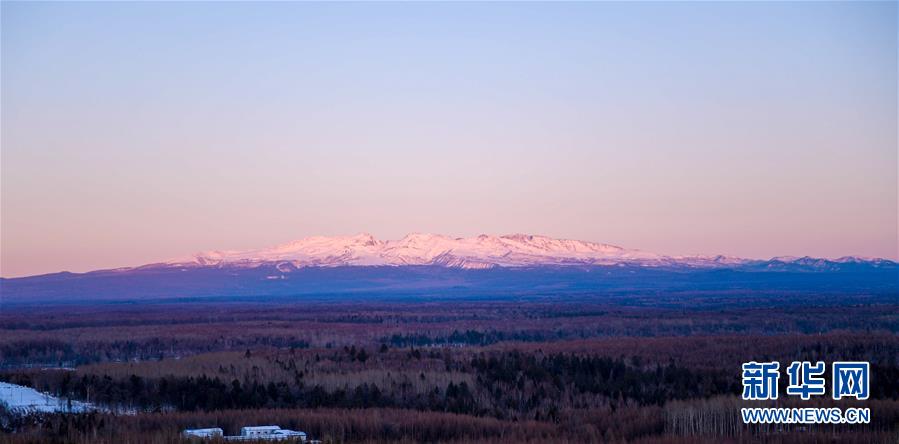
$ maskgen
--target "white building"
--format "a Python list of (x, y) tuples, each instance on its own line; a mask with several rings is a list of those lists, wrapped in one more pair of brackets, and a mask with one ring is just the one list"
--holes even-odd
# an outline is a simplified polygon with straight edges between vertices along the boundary
[(276, 441), (295, 441), (305, 443), (307, 439), (306, 432), (283, 429), (275, 425), (269, 426), (249, 426), (241, 428), (241, 434), (233, 436), (225, 436), (221, 428), (188, 429), (183, 432), (184, 438), (197, 438), (206, 439), (221, 438), (228, 441), (257, 441), (261, 440)]
[(224, 434), (222, 428), (203, 428), (201, 429), (187, 429), (183, 431), (182, 435), (186, 438), (210, 438), (223, 437)]
[(247, 437), (259, 437), (268, 436), (272, 434), (277, 431), (281, 430), (279, 426), (273, 425), (271, 426), (252, 426), (242, 427), (240, 436)]

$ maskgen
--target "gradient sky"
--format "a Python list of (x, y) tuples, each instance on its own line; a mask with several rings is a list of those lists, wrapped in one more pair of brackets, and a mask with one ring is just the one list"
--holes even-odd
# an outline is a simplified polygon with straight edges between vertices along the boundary
[(521, 232), (604, 242), (667, 254), (718, 253), (750, 257), (785, 255), (897, 257), (897, 3), (457, 3), (331, 4), (281, 3), (3, 3), (2, 8), (2, 185), (0, 272), (3, 277), (137, 265), (211, 249), (263, 247), (310, 235), (367, 232), (388, 240), (412, 231), (464, 236)]

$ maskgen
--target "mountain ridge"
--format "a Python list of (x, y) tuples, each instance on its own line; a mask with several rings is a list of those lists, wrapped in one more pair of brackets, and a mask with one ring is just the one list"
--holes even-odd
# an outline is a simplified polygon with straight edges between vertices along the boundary
[(458, 238), (440, 235), (414, 233), (393, 241), (383, 241), (365, 233), (352, 236), (313, 236), (267, 248), (252, 250), (216, 250), (155, 264), (78, 273), (64, 272), (17, 278), (0, 278), (0, 302), (4, 306), (39, 306), (45, 303), (77, 304), (85, 301), (143, 303), (212, 300), (223, 302), (247, 301), (370, 300), (385, 298), (412, 300), (450, 297), (499, 298), (559, 295), (602, 297), (621, 295), (703, 292), (726, 296), (769, 293), (828, 295), (847, 293), (871, 294), (875, 298), (896, 296), (898, 266), (894, 261), (849, 256), (833, 260), (807, 257), (777, 257), (767, 260), (737, 258), (728, 256), (668, 256), (606, 244), (520, 234)]
[(198, 253), (192, 256), (146, 266), (191, 267), (253, 267), (268, 264), (293, 268), (356, 266), (438, 266), (463, 269), (514, 268), (545, 266), (599, 266), (622, 265), (650, 267), (676, 267), (709, 268), (738, 267), (763, 264), (784, 265), (794, 264), (812, 267), (825, 267), (837, 264), (862, 263), (895, 263), (886, 259), (846, 256), (836, 259), (780, 256), (766, 260), (720, 255), (665, 255), (603, 243), (525, 234), (491, 235), (483, 234), (472, 237), (452, 237), (440, 234), (411, 233), (398, 240), (379, 240), (367, 232), (349, 236), (310, 236), (268, 248), (245, 250), (214, 250)]
[(664, 255), (602, 243), (524, 234), (482, 235), (471, 237), (453, 237), (437, 234), (411, 233), (398, 240), (380, 240), (366, 233), (347, 236), (311, 236), (280, 244), (269, 248), (242, 250), (213, 250), (171, 260), (140, 265), (79, 272), (62, 271), (17, 277), (0, 277), (0, 282), (22, 281), (34, 278), (59, 279), (102, 273), (122, 273), (160, 269), (189, 269), (220, 268), (247, 269), (267, 266), (285, 273), (310, 268), (365, 267), (394, 267), (419, 266), (469, 270), (502, 268), (517, 269), (556, 267), (624, 267), (711, 270), (730, 269), (749, 271), (832, 271), (857, 267), (880, 268), (897, 266), (897, 262), (889, 259), (854, 256), (835, 258), (819, 258), (808, 256), (778, 256), (767, 259), (753, 259), (722, 255)]

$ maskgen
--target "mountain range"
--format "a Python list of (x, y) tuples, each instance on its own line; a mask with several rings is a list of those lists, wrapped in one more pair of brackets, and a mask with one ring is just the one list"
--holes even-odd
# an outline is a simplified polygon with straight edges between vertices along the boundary
[(459, 238), (433, 234), (410, 234), (398, 240), (380, 241), (367, 233), (351, 236), (309, 237), (270, 248), (242, 251), (211, 251), (169, 261), (134, 267), (79, 273), (63, 272), (29, 277), (0, 279), (0, 306), (55, 303), (72, 304), (86, 301), (139, 302), (194, 300), (282, 300), (399, 298), (470, 297), (504, 298), (546, 295), (581, 297), (648, 294), (654, 295), (696, 292), (719, 295), (800, 294), (824, 297), (829, 294), (868, 294), (895, 299), (899, 285), (899, 268), (894, 261), (850, 256), (837, 259), (802, 257), (778, 257), (766, 260), (719, 256), (669, 256), (605, 244), (521, 234)]
[(805, 257), (778, 257), (766, 261), (719, 255), (668, 256), (601, 243), (522, 234), (502, 235), (483, 235), (467, 238), (450, 237), (445, 235), (412, 233), (398, 240), (379, 240), (366, 232), (352, 236), (317, 236), (304, 238), (270, 248), (240, 251), (208, 251), (189, 257), (148, 266), (203, 267), (255, 267), (267, 264), (274, 264), (285, 270), (309, 267), (370, 266), (436, 266), (466, 269), (485, 269), (497, 267), (592, 266), (627, 265), (649, 267), (687, 267), (710, 268), (769, 264), (773, 266), (781, 266), (789, 264), (816, 267), (831, 267), (847, 263), (887, 264), (891, 261), (848, 256), (833, 260)]

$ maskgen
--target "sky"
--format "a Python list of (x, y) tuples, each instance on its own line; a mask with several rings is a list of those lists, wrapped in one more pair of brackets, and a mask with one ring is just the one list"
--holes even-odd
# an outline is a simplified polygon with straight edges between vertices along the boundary
[(459, 235), (523, 233), (601, 242), (666, 254), (724, 254), (754, 258), (784, 255), (897, 257), (897, 4), (888, 2), (498, 3), (22, 3), (2, 1), (0, 21), (0, 275), (6, 277), (140, 265), (208, 250), (264, 247), (307, 236), (370, 233), (381, 239), (397, 239), (412, 231)]

